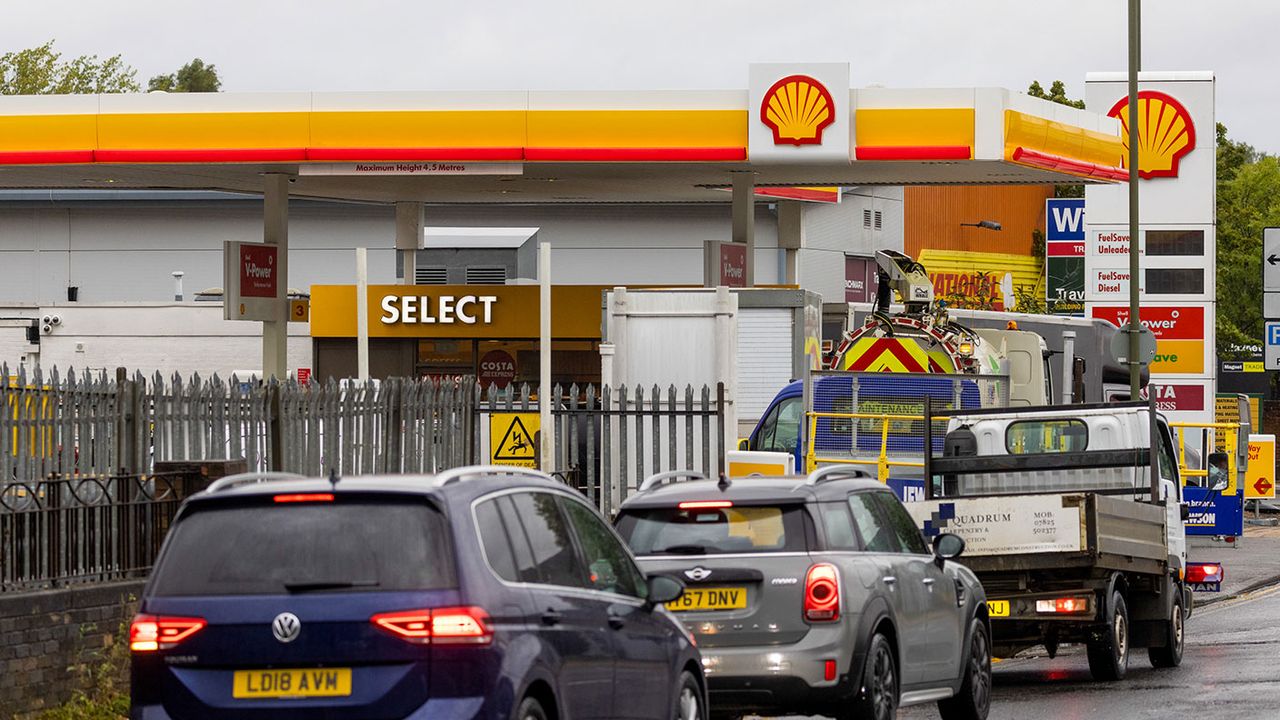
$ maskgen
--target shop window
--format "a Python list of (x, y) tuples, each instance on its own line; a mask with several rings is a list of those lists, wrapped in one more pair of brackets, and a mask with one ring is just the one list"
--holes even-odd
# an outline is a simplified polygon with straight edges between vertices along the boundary
[(1144, 233), (1146, 245), (1146, 256), (1203, 256), (1205, 253), (1204, 230), (1148, 230)]
[(507, 276), (507, 268), (504, 266), (470, 266), (466, 268), (465, 279), (466, 284), (470, 285), (479, 284), (506, 284)]
[(1169, 294), (1202, 294), (1204, 290), (1204, 270), (1199, 268), (1148, 268), (1145, 272), (1146, 283), (1145, 290), (1148, 295)]
[(432, 267), (419, 267), (415, 269), (415, 284), (420, 285), (445, 285), (448, 281), (446, 268), (442, 266), (434, 266)]

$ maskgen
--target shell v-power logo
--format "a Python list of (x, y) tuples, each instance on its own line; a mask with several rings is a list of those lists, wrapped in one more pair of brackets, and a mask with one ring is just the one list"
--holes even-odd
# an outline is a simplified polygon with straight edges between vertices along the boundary
[(829, 126), (835, 122), (835, 104), (829, 91), (821, 82), (807, 75), (790, 75), (775, 82), (764, 95), (760, 110), (760, 121), (772, 130), (774, 145), (821, 145), (823, 132)]
[[(1179, 173), (1179, 161), (1195, 148), (1195, 128), (1190, 114), (1180, 102), (1165, 93), (1154, 91), (1139, 91), (1138, 96), (1138, 161), (1140, 178), (1177, 177)], [(1107, 114), (1121, 121), (1125, 152), (1122, 161), (1127, 168), (1129, 144), (1132, 134), (1128, 126), (1129, 118), (1128, 97), (1119, 100)]]

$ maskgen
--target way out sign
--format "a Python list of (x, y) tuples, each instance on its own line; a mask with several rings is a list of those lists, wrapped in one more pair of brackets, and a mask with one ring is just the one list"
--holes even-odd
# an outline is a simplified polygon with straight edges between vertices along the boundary
[(536, 447), (540, 426), (540, 417), (538, 413), (492, 413), (489, 420), (490, 456), (490, 463), (496, 465), (506, 465), (533, 468), (537, 467)]
[(1275, 435), (1250, 434), (1248, 444), (1248, 459), (1244, 492), (1244, 499), (1275, 499), (1275, 469)]

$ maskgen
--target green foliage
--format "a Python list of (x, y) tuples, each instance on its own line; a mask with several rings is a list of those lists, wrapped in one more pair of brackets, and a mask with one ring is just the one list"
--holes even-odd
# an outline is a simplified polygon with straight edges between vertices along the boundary
[(1014, 289), (1014, 311), (1021, 313), (1040, 314), (1048, 314), (1047, 304), (1042, 287), (1023, 285), (1016, 285)]
[[(1261, 344), (1263, 334), (1261, 273), (1263, 228), (1280, 225), (1280, 161), (1270, 155), (1264, 157), (1228, 168), (1230, 179), (1225, 181), (1219, 176), (1217, 204), (1218, 217), (1217, 240), (1217, 344), (1220, 357), (1230, 359), (1240, 354), (1233, 347)], [(1235, 154), (1243, 144), (1228, 142), (1227, 152)]]
[(1029, 96), (1048, 100), (1057, 103), (1084, 110), (1085, 104), (1082, 99), (1077, 99), (1073, 100), (1067, 97), (1064, 83), (1060, 80), (1056, 80), (1051, 83), (1050, 90), (1046, 93), (1038, 81), (1033, 81), (1029, 87), (1027, 93)]
[(6, 53), (0, 57), (0, 95), (71, 94), (90, 94), (135, 92), (141, 89), (135, 79), (136, 71), (122, 60), (120, 54), (102, 60), (97, 55), (85, 55), (63, 62), (61, 54), (54, 49), (54, 41), (51, 40), (37, 47)]
[[(48, 709), (36, 716), (36, 720), (124, 720), (129, 716), (130, 704), (127, 685), (127, 674), (130, 657), (127, 644), (128, 622), (122, 622), (115, 635), (104, 648), (91, 652), (91, 661), (79, 667), (89, 691), (76, 691), (68, 701), (60, 706)], [(125, 606), (129, 607), (134, 600), (131, 596)]]
[(206, 65), (203, 60), (196, 58), (186, 64), (174, 73), (152, 77), (148, 84), (148, 91), (183, 92), (218, 92), (221, 87), (221, 81), (217, 73), (216, 66), (210, 64)]
[(1216, 147), (1217, 179), (1219, 186), (1233, 179), (1241, 167), (1256, 162), (1261, 158), (1261, 154), (1252, 146), (1246, 143), (1229, 140), (1227, 127), (1221, 123), (1216, 123)]

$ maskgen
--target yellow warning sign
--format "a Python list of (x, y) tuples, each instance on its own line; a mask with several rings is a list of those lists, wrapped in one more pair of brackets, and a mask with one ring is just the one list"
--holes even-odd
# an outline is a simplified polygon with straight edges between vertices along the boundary
[(1244, 493), (1244, 499), (1275, 499), (1275, 435), (1252, 434), (1249, 438), (1249, 450)]
[(495, 413), (490, 415), (489, 427), (490, 441), (490, 463), (498, 465), (508, 465), (532, 468), (536, 467), (536, 441), (540, 428), (540, 417), (538, 413)]
[(309, 309), (310, 311), (309, 299), (290, 299), (290, 309), (289, 322), (309, 322)]

